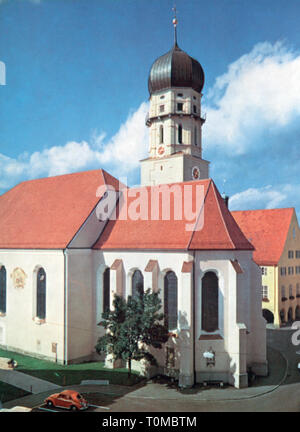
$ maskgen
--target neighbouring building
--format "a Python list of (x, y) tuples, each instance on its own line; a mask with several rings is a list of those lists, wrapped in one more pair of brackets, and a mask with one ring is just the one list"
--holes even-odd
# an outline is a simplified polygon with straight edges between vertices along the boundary
[(294, 208), (284, 208), (280, 209), (255, 210), (243, 211), (234, 211), (231, 213), (249, 241), (254, 245), (255, 249), (253, 256), (254, 261), (260, 266), (262, 274), (262, 288), (261, 286), (263, 315), (268, 323), (272, 323), (277, 326), (288, 324), (296, 320), (300, 320), (300, 232), (297, 217)]
[[(95, 343), (104, 330), (100, 325), (101, 315), (106, 307), (112, 307), (114, 293), (124, 296), (136, 295), (141, 288), (159, 290), (170, 335), (169, 340), (157, 354), (159, 368), (153, 371), (144, 363), (134, 365), (149, 374), (158, 372), (176, 375), (181, 386), (187, 387), (204, 380), (220, 380), (238, 387), (248, 386), (248, 369), (259, 375), (267, 375), (266, 342), (266, 324), (261, 311), (261, 270), (252, 259), (253, 246), (243, 233), (224, 202), (208, 172), (208, 162), (202, 159), (201, 127), (205, 121), (200, 111), (204, 74), (201, 64), (180, 49), (175, 38), (174, 46), (169, 52), (155, 61), (149, 74), (150, 110), (147, 122), (150, 129), (149, 158), (141, 162), (141, 188), (127, 188), (102, 169), (23, 182), (0, 197), (0, 343), (2, 347), (66, 364), (96, 358)], [(115, 367), (117, 362), (108, 358), (105, 365)]]

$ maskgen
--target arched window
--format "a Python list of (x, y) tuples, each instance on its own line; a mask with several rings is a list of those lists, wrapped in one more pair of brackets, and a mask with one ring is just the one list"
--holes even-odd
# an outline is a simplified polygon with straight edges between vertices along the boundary
[(159, 130), (160, 132), (160, 143), (162, 144), (164, 141), (164, 129), (162, 125), (161, 125)]
[(164, 282), (164, 308), (165, 322), (167, 326), (169, 331), (177, 329), (178, 311), (178, 296), (177, 277), (175, 273), (170, 271), (165, 275)]
[(132, 297), (136, 297), (140, 295), (144, 292), (144, 279), (142, 274), (140, 270), (135, 270), (132, 277)]
[(290, 323), (293, 321), (293, 312), (291, 306), (288, 310), (288, 316), (287, 320), (289, 324)]
[(44, 269), (40, 268), (37, 273), (37, 309), (36, 316), (41, 319), (45, 319), (46, 317), (46, 274)]
[(300, 307), (298, 304), (295, 309), (295, 320), (299, 321), (300, 319)]
[(280, 309), (280, 320), (281, 324), (284, 324), (285, 322), (285, 312), (283, 308), (281, 311)]
[(178, 129), (178, 143), (181, 144), (182, 144), (182, 126), (183, 125), (179, 124)]
[(194, 145), (197, 146), (197, 128), (195, 125), (194, 132)]
[(0, 265), (0, 312), (2, 313), (6, 313), (6, 294), (7, 286), (6, 275), (6, 271), (5, 267)]
[(216, 331), (219, 327), (219, 323), (218, 314), (219, 316), (218, 307), (218, 278), (214, 272), (207, 272), (202, 279), (202, 328), (204, 331), (211, 332)]
[(110, 308), (110, 268), (106, 268), (103, 274), (103, 312), (105, 312), (109, 310)]

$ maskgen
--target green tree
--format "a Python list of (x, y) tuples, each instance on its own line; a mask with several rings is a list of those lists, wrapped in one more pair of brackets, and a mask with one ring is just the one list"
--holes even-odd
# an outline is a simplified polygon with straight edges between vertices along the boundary
[(169, 336), (167, 327), (162, 322), (164, 315), (160, 312), (162, 305), (158, 292), (152, 292), (149, 288), (146, 292), (141, 291), (139, 295), (135, 297), (129, 296), (127, 301), (121, 297), (116, 295), (113, 301), (113, 310), (104, 312), (103, 319), (101, 323), (106, 330), (106, 334), (98, 339), (96, 350), (99, 354), (103, 352), (107, 354), (111, 354), (115, 359), (121, 359), (128, 362), (128, 373), (131, 377), (131, 372), (132, 360), (138, 360), (145, 359), (153, 365), (157, 365), (156, 359), (149, 351), (149, 347), (161, 349), (163, 343), (167, 342)]

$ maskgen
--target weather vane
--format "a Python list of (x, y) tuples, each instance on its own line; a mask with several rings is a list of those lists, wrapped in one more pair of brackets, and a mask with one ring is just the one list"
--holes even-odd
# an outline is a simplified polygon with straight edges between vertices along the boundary
[(177, 27), (176, 29), (178, 21), (177, 20), (177, 13), (176, 6), (174, 3), (174, 7), (172, 9), (174, 12), (173, 24), (174, 26), (174, 40), (176, 46), (177, 44)]

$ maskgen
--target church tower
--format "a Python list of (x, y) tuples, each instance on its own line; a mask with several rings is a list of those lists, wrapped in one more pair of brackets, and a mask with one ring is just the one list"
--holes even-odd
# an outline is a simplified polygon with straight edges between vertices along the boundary
[(144, 186), (203, 179), (209, 178), (209, 162), (202, 158), (202, 126), (206, 120), (201, 113), (201, 101), (204, 82), (204, 72), (199, 62), (180, 49), (177, 43), (177, 21), (176, 16), (173, 20), (174, 30), (174, 46), (170, 51), (155, 60), (151, 68), (148, 81), (148, 87), (150, 95), (150, 109), (146, 119), (146, 124), (149, 128), (149, 157), (141, 161), (141, 185)]

